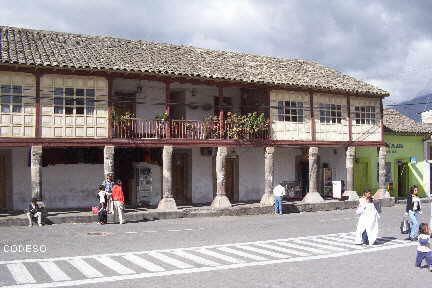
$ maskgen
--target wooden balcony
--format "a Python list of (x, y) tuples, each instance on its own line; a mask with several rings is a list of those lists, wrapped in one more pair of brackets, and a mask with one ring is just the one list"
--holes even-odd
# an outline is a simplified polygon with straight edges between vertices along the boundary
[(124, 139), (174, 139), (197, 140), (241, 140), (248, 141), (265, 140), (269, 138), (269, 134), (268, 129), (254, 133), (244, 133), (236, 124), (226, 124), (222, 121), (177, 120), (165, 120), (155, 119), (133, 118), (125, 118), (120, 121), (113, 121), (113, 137)]

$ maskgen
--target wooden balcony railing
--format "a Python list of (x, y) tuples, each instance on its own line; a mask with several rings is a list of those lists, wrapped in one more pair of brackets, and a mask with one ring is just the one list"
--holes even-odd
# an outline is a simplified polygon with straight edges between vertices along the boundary
[(157, 139), (166, 138), (166, 132), (168, 129), (168, 122), (163, 120), (155, 119), (131, 118), (125, 118), (120, 121), (113, 121), (113, 138), (140, 139)]
[[(113, 137), (125, 139), (163, 139), (172, 138), (176, 139), (199, 140), (264, 140), (269, 138), (268, 129), (254, 133), (246, 133), (236, 130), (236, 125), (231, 123), (221, 127), (221, 121), (179, 120), (166, 120), (154, 119), (132, 118), (125, 118), (120, 121), (113, 121)], [(224, 127), (223, 134), (220, 129)], [(231, 132), (236, 131), (236, 133)]]

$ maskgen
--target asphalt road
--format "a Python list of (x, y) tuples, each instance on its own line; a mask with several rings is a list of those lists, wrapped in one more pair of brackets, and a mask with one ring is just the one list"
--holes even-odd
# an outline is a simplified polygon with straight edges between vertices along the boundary
[[(378, 246), (359, 248), (350, 244), (357, 220), (354, 210), (291, 214), (281, 216), (273, 215), (165, 220), (100, 226), (96, 224), (65, 224), (40, 227), (0, 227), (0, 287), (231, 287), (404, 287), (423, 286), (432, 275), (427, 269), (414, 268), (415, 246), (407, 241), (399, 241), (407, 237), (398, 231), (403, 211), (402, 205), (383, 209), (379, 236), (384, 237)], [(423, 221), (428, 221), (429, 205), (424, 205)], [(12, 251), (21, 247), (21, 251)]]

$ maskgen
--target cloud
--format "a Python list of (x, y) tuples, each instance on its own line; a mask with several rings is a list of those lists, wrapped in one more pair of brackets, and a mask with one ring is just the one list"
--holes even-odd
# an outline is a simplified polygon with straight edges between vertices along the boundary
[(430, 53), (432, 46), (432, 18), (427, 13), (432, 10), (432, 1), (404, 1), (400, 0), (368, 1), (347, 0), (343, 1), (293, 0), (282, 1), (274, 0), (261, 1), (257, 0), (215, 0), (209, 1), (189, 0), (141, 1), (137, 0), (121, 1), (64, 0), (52, 1), (47, 0), (31, 1), (16, 0), (8, 3), (7, 8), (0, 10), (0, 17), (3, 25), (98, 35), (110, 35), (116, 37), (173, 43), (208, 48), (315, 61), (378, 86), (391, 92), (390, 102), (398, 102), (422, 94), (432, 92), (432, 77), (428, 76), (432, 68)]

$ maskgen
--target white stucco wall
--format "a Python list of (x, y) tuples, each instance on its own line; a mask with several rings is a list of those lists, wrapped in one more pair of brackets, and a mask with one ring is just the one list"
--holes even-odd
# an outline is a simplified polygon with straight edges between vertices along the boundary
[[(324, 163), (328, 163), (328, 167), (332, 169), (332, 177), (333, 181), (337, 181), (342, 180), (346, 181), (346, 158), (345, 151), (344, 147), (339, 147), (337, 148), (319, 148), (320, 164), (320, 169), (322, 168)], [(322, 179), (319, 180), (322, 181)]]
[[(141, 118), (154, 119), (155, 115), (165, 112), (165, 95), (166, 91), (165, 83), (157, 81), (137, 80), (115, 78), (113, 84), (113, 93), (119, 92), (122, 93), (136, 93), (138, 86), (142, 87), (142, 92), (136, 94), (136, 117)], [(178, 92), (183, 91), (185, 96), (185, 120), (202, 120), (207, 116), (214, 115), (214, 97), (218, 97), (218, 88), (214, 86), (173, 83), (169, 86), (172, 92)], [(239, 88), (234, 87), (230, 87), (223, 90), (224, 97), (232, 97), (233, 112), (240, 112), (241, 93)], [(210, 105), (210, 110), (204, 110), (203, 107)], [(198, 106), (194, 109), (191, 109), (191, 106)]]
[(259, 201), (264, 193), (264, 149), (261, 147), (257, 148), (253, 147), (249, 148), (237, 148), (236, 153), (239, 157), (239, 201)]
[(13, 209), (26, 209), (31, 199), (31, 182), (30, 167), (28, 166), (29, 154), (29, 148), (13, 148), (12, 151), (12, 179), (13, 183), (12, 187), (13, 203)]
[(297, 155), (302, 155), (302, 153), (299, 149), (286, 147), (276, 147), (274, 154), (274, 174), (273, 181), (274, 185), (275, 185), (282, 181), (296, 181), (295, 160)]
[(98, 186), (104, 179), (104, 172), (103, 164), (61, 164), (63, 165), (58, 165), (43, 167), (42, 171), (43, 195), (44, 203), (47, 208), (67, 208), (90, 207), (98, 203), (96, 196), (98, 190)]
[[(95, 165), (91, 164), (70, 164), (66, 165), (58, 165), (42, 167), (42, 190), (44, 203), (47, 208), (88, 208), (97, 203), (96, 195), (97, 191), (97, 187), (103, 180), (103, 165), (99, 164)], [(12, 151), (13, 200), (14, 209), (26, 209), (31, 197), (31, 188), (30, 167), (28, 166), (29, 148), (14, 148)]]
[(212, 202), (213, 198), (213, 179), (212, 172), (213, 166), (212, 156), (202, 156), (199, 147), (192, 148), (192, 203), (208, 203)]

